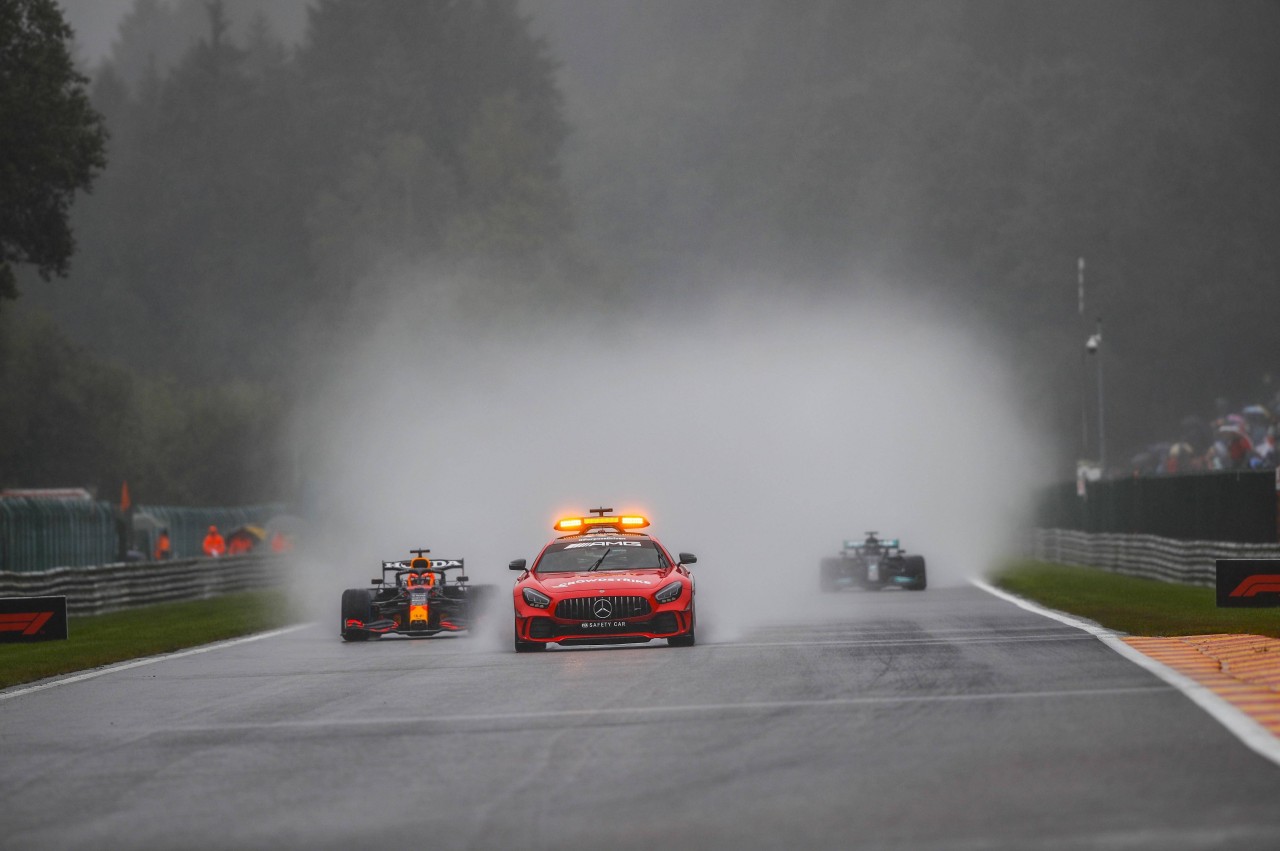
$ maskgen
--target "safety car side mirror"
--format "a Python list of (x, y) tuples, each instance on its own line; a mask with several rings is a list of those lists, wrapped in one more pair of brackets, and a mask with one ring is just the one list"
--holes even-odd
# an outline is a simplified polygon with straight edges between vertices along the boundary
[(680, 564), (689, 565), (696, 563), (698, 559), (695, 554), (682, 552), (679, 555)]
[(509, 562), (509, 570), (515, 570), (522, 571), (526, 569), (526, 559), (517, 559)]

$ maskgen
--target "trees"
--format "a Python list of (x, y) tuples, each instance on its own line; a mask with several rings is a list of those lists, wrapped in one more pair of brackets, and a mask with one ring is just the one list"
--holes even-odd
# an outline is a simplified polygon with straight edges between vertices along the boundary
[(87, 79), (75, 71), (68, 46), (72, 33), (54, 0), (6, 0), (0, 4), (0, 299), (17, 297), (13, 263), (33, 264), (46, 280), (52, 274), (66, 274), (74, 245), (67, 218), (75, 191), (89, 187), (96, 173), (105, 166), (106, 131), (101, 117), (91, 108), (85, 89)]
[(527, 277), (530, 263), (563, 241), (569, 227), (568, 200), (560, 182), (559, 151), (567, 132), (554, 75), (556, 67), (540, 40), (532, 36), (514, 0), (446, 2), (439, 0), (322, 0), (310, 10), (308, 38), (297, 56), (308, 126), (325, 129), (299, 138), (296, 159), (305, 166), (296, 179), (315, 188), (308, 219), (316, 275), (310, 290), (319, 298), (344, 296), (379, 257), (401, 262), (425, 259), (506, 261)]
[[(311, 4), (307, 36), (291, 49), (259, 18), (247, 28), (234, 16), (237, 0), (137, 0), (109, 62), (98, 70), (93, 94), (113, 133), (112, 158), (92, 197), (77, 205), (74, 220), (81, 245), (74, 276), (33, 299), (55, 314), (71, 336), (147, 372), (163, 369), (187, 381), (277, 380), (311, 339), (331, 340), (353, 303), (369, 305), (384, 278), (421, 265), (520, 281), (563, 280), (553, 267), (568, 252), (569, 204), (559, 173), (559, 152), (566, 133), (553, 63), (512, 0), (325, 0)], [(179, 16), (186, 22), (195, 6), (204, 20), (179, 54), (148, 63), (146, 55)]]
[[(429, 311), (449, 286), (461, 293), (526, 291), (566, 278), (554, 269), (569, 226), (568, 200), (560, 181), (558, 154), (566, 133), (552, 61), (513, 0), (319, 0), (309, 5), (307, 36), (294, 46), (275, 35), (264, 16), (237, 15), (237, 10), (279, 8), (286, 0), (136, 0), (109, 60), (97, 69), (92, 96), (112, 132), (111, 162), (72, 218), (80, 245), (74, 273), (55, 286), (37, 288), (21, 307), (45, 307), (74, 347), (14, 327), (10, 358), (0, 358), (0, 483), (43, 484), (54, 478), (108, 482), (118, 469), (149, 500), (220, 502), (254, 500), (280, 480), (278, 433), (291, 400), (365, 315), (384, 310), (383, 299), (420, 294)], [(100, 385), (124, 389), (107, 400), (92, 394)], [(93, 446), (92, 454), (64, 451), (63, 444)], [(0, 120), (0, 134), (22, 123)], [(5, 452), (22, 440), (27, 454)], [(510, 299), (492, 299), (514, 313)]]
[(238, 381), (201, 388), (187, 388), (171, 380), (143, 378), (101, 360), (67, 339), (49, 316), (22, 306), (0, 318), (0, 487), (92, 486), (101, 494), (114, 494), (126, 478), (136, 496), (150, 503), (201, 504), (238, 504), (273, 501), (282, 497), (288, 457), (279, 443), (288, 406), (279, 393)]

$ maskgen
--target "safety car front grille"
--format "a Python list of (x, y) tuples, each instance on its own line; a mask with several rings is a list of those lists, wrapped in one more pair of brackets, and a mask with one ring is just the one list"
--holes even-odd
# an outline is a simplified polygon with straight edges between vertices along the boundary
[[(643, 616), (649, 614), (651, 610), (648, 599), (641, 596), (600, 596), (573, 598), (560, 601), (555, 608), (555, 617), (582, 621), (591, 620), (615, 620)], [(609, 613), (600, 618), (596, 610), (597, 601), (607, 601)]]

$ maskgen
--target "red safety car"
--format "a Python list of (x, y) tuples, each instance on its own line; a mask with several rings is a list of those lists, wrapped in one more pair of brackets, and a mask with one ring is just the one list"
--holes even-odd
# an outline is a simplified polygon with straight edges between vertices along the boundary
[(649, 520), (639, 515), (611, 515), (612, 508), (591, 509), (591, 516), (563, 518), (553, 528), (565, 534), (547, 544), (529, 568), (523, 558), (510, 562), (509, 569), (521, 572), (514, 587), (515, 627), (514, 645), (517, 652), (542, 651), (552, 642), (564, 645), (638, 643), (664, 637), (671, 646), (692, 646), (695, 642), (694, 578), (687, 568), (698, 560), (695, 555), (682, 552), (674, 559), (658, 540), (639, 530), (649, 526)]

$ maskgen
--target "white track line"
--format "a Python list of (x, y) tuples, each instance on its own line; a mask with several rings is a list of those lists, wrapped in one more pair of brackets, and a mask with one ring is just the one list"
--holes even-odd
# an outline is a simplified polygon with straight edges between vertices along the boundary
[(250, 723), (233, 723), (149, 729), (155, 733), (189, 734), (193, 733), (349, 729), (388, 727), (400, 731), (421, 732), (427, 725), (463, 730), (485, 724), (572, 720), (576, 722), (687, 715), (712, 715), (719, 719), (726, 716), (770, 712), (943, 703), (967, 703), (992, 701), (1051, 700), (1161, 694), (1169, 691), (1163, 685), (1007, 692), (883, 696), (698, 704), (543, 710), (520, 712), (335, 719), (304, 719)]
[(287, 634), (305, 628), (311, 624), (300, 624), (270, 631), (204, 645), (186, 650), (146, 657), (96, 668), (85, 672), (58, 678), (30, 686), (14, 688), (0, 692), (1, 701), (122, 671), (155, 663), (199, 654)]
[(1154, 674), (1181, 692), (1203, 709), (1247, 746), (1268, 760), (1280, 766), (1280, 740), (1248, 715), (1204, 685), (1143, 653), (1122, 640), (1119, 633), (1059, 611), (1048, 609), (1030, 601), (996, 588), (983, 580), (971, 579), (972, 584), (985, 591), (1029, 611), (1090, 633), (1119, 654)]

